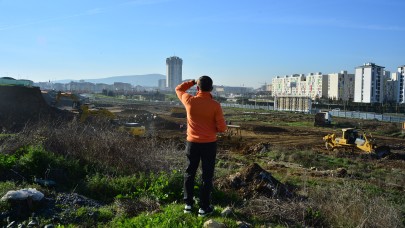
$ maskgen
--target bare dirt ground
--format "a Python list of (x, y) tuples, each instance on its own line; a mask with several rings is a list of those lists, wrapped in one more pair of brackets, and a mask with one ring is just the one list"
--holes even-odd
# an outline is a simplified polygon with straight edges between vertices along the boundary
[[(373, 136), (379, 146), (390, 146), (391, 154), (383, 159), (373, 159), (371, 156), (361, 152), (349, 153), (345, 151), (333, 152), (326, 150), (322, 137), (331, 133), (341, 134), (341, 128), (348, 127), (357, 127), (362, 129), (367, 132), (391, 132), (394, 128), (400, 130), (400, 124), (389, 123), (379, 121), (339, 118), (334, 118), (334, 125), (331, 127), (313, 127), (313, 115), (296, 113), (270, 112), (272, 113), (249, 112), (238, 110), (225, 109), (224, 112), (226, 120), (233, 120), (232, 125), (241, 125), (241, 137), (235, 137), (225, 143), (220, 143), (220, 150), (246, 155), (251, 155), (258, 154), (262, 149), (269, 150), (276, 148), (286, 150), (309, 150), (324, 154), (330, 154), (334, 156), (359, 159), (359, 157), (386, 169), (399, 169), (405, 172), (405, 141), (403, 138), (383, 136), (381, 133)], [(116, 114), (121, 118), (132, 119), (135, 121), (143, 122), (146, 127), (149, 134), (155, 134), (162, 138), (178, 140), (180, 145), (185, 142), (186, 131), (179, 128), (181, 124), (186, 124), (186, 115), (183, 106), (174, 106), (160, 103), (156, 104), (155, 103), (142, 105), (131, 105), (120, 107), (122, 112)], [(298, 125), (293, 125), (298, 122), (307, 122), (307, 124), (302, 126)], [(147, 117), (156, 117), (152, 120)]]
[[(243, 147), (239, 147), (242, 153), (244, 149), (253, 145), (264, 143), (273, 146), (294, 149), (312, 149), (321, 152), (327, 152), (323, 143), (322, 137), (330, 133), (341, 134), (341, 128), (346, 127), (355, 127), (359, 126), (367, 132), (373, 132), (377, 131), (382, 132), (388, 131), (393, 128), (401, 129), (399, 124), (389, 123), (369, 120), (334, 118), (334, 127), (293, 126), (289, 126), (291, 123), (308, 121), (309, 125), (313, 122), (313, 115), (306, 114), (280, 113), (275, 112), (266, 114), (257, 112), (249, 112), (228, 110), (224, 110), (226, 119), (237, 119), (231, 124), (241, 126), (242, 132)], [(180, 130), (180, 124), (186, 124), (186, 115), (183, 107), (160, 104), (139, 105), (120, 107), (123, 111), (117, 114), (120, 118), (133, 119), (142, 121), (151, 132), (158, 133), (162, 137), (185, 137), (185, 131)], [(405, 150), (405, 140), (401, 138), (392, 137), (377, 135), (373, 135), (379, 145), (385, 145), (390, 146), (392, 152), (400, 154)], [(152, 121), (147, 120), (148, 115), (157, 117)]]

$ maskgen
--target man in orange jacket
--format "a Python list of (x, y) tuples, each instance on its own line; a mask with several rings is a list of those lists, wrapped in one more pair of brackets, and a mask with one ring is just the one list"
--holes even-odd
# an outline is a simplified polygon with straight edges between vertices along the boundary
[[(212, 98), (211, 92), (213, 88), (213, 82), (211, 78), (207, 76), (201, 76), (197, 81), (193, 80), (184, 82), (176, 87), (176, 94), (185, 107), (187, 112), (187, 136), (186, 153), (188, 161), (187, 167), (185, 171), (184, 182), (184, 196), (185, 206), (184, 213), (191, 213), (194, 201), (193, 198), (194, 183), (197, 170), (201, 159), (202, 171), (202, 186), (200, 190), (200, 200), (199, 204), (200, 208), (198, 212), (199, 216), (205, 216), (213, 212), (214, 208), (210, 203), (211, 199), (211, 193), (213, 186), (213, 180), (217, 147), (217, 140), (216, 136), (217, 132), (223, 132), (227, 129), (222, 109), (219, 103)], [(193, 96), (185, 92), (197, 83), (197, 94)]]

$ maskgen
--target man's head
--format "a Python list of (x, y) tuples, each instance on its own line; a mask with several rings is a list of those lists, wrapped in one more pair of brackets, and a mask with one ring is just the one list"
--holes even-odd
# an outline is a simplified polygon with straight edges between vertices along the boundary
[(201, 91), (208, 92), (212, 91), (213, 87), (213, 83), (212, 79), (208, 76), (204, 76), (206, 75), (202, 76), (198, 79), (197, 84), (197, 85)]

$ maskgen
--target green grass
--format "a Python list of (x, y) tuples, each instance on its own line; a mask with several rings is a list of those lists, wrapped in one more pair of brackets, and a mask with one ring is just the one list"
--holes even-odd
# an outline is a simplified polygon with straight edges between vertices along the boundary
[(285, 124), (286, 126), (295, 127), (313, 127), (313, 122), (309, 122), (305, 121), (306, 122), (286, 122)]
[[(94, 162), (95, 158), (79, 161), (72, 157), (62, 156), (46, 150), (40, 146), (25, 146), (10, 154), (0, 154), (0, 171), (13, 169), (26, 177), (26, 182), (0, 182), (0, 194), (4, 194), (8, 191), (32, 186), (32, 177), (45, 177), (49, 174), (48, 170), (58, 170), (62, 172), (59, 183), (65, 186), (64, 191), (74, 191), (85, 196), (102, 201), (108, 205), (98, 208), (80, 207), (65, 215), (79, 220), (63, 226), (116, 227), (201, 227), (204, 222), (211, 219), (224, 223), (227, 227), (238, 227), (235, 221), (242, 220), (251, 223), (253, 227), (270, 226), (275, 227), (294, 226), (286, 222), (290, 218), (288, 212), (297, 212), (302, 217), (291, 222), (298, 227), (308, 225), (304, 222), (320, 220), (327, 221), (327, 225), (334, 227), (358, 226), (360, 220), (351, 219), (345, 210), (346, 205), (352, 206), (349, 211), (361, 218), (362, 214), (369, 213), (368, 208), (380, 212), (386, 210), (395, 215), (399, 211), (405, 215), (405, 201), (403, 195), (403, 180), (405, 176), (403, 169), (391, 169), (373, 160), (349, 157), (337, 157), (333, 154), (318, 153), (309, 149), (301, 150), (273, 148), (268, 152), (257, 155), (247, 155), (231, 152), (218, 155), (215, 180), (225, 180), (230, 174), (234, 174), (255, 161), (263, 168), (271, 172), (276, 179), (293, 188), (298, 195), (305, 197), (302, 202), (278, 201), (280, 210), (276, 216), (248, 216), (240, 212), (248, 206), (251, 199), (243, 200), (241, 195), (234, 190), (214, 188), (212, 196), (214, 205), (218, 208), (210, 218), (197, 218), (196, 210), (193, 214), (183, 214), (182, 193), (183, 175), (182, 171), (168, 171), (174, 167), (149, 170), (136, 170), (131, 173), (114, 171), (115, 165), (106, 165), (95, 168), (88, 162)], [(333, 176), (310, 176), (318, 171), (333, 170), (338, 168), (346, 168), (349, 175), (343, 179)], [(224, 218), (219, 214), (225, 206), (235, 206), (235, 213), (229, 218)], [(265, 200), (259, 212), (269, 215), (268, 211), (275, 208)], [(309, 122), (302, 121), (294, 123), (278, 123), (291, 126), (306, 127)], [(261, 115), (246, 114), (241, 117), (261, 120)], [(7, 211), (10, 206), (2, 202), (0, 206), (0, 211)], [(94, 145), (96, 153), (91, 156), (96, 156), (104, 152)], [(272, 165), (282, 161), (287, 167), (277, 167)], [(47, 196), (53, 189), (42, 188)], [(379, 220), (385, 213), (373, 216)], [(295, 209), (283, 211), (283, 206)], [(388, 187), (390, 183), (398, 184), (394, 187)], [(314, 202), (319, 203), (312, 207), (309, 203)], [(356, 208), (352, 201), (362, 206)], [(253, 203), (249, 209), (257, 209)], [(312, 166), (319, 170), (308, 170)], [(78, 145), (83, 145), (81, 137)], [(122, 148), (128, 151), (128, 146)], [(47, 136), (41, 139), (47, 140)], [(87, 150), (82, 151), (86, 155)], [(200, 186), (196, 185), (196, 191)]]
[(116, 197), (121, 198), (137, 198), (143, 196), (151, 197), (161, 202), (170, 202), (181, 199), (182, 183), (183, 179), (181, 173), (177, 171), (172, 171), (172, 173), (156, 173), (158, 174), (151, 173), (147, 175), (143, 173), (139, 173), (135, 175), (125, 176), (110, 176), (99, 174), (88, 176), (82, 190), (84, 194), (92, 195), (92, 198), (106, 202), (112, 202)]
[(4, 133), (0, 133), (0, 139), (5, 138), (16, 136), (18, 134), (12, 134)]
[(203, 223), (203, 219), (197, 217), (197, 216), (189, 214), (184, 214), (182, 205), (175, 204), (171, 204), (166, 206), (162, 208), (162, 212), (155, 213), (151, 214), (147, 212), (143, 213), (138, 216), (131, 218), (120, 218), (113, 221), (110, 225), (113, 227), (163, 227), (202, 227)]
[(164, 228), (169, 227), (202, 227), (205, 222), (210, 219), (214, 219), (216, 221), (224, 224), (225, 226), (230, 228), (235, 227), (240, 227), (236, 224), (236, 220), (233, 218), (223, 218), (220, 213), (224, 208), (216, 208), (213, 214), (208, 217), (197, 217), (197, 207), (194, 213), (184, 214), (183, 209), (184, 205), (180, 204), (169, 204), (162, 207), (161, 211), (153, 213), (145, 212), (135, 217), (131, 218), (118, 218), (110, 223), (111, 227), (148, 227), (152, 228), (156, 227), (160, 227)]
[(347, 158), (340, 158), (328, 155), (320, 154), (314, 151), (310, 150), (299, 150), (293, 151), (275, 150), (268, 153), (268, 157), (277, 161), (291, 162), (299, 164), (306, 168), (315, 167), (322, 170), (327, 170), (339, 168), (348, 168), (356, 164), (351, 159)]
[[(13, 182), (8, 181), (6, 182), (0, 182), (0, 197), (3, 197), (7, 192), (11, 190), (15, 190), (17, 187), (15, 183)], [(0, 211), (6, 211), (10, 208), (10, 204), (5, 201), (0, 201)]]

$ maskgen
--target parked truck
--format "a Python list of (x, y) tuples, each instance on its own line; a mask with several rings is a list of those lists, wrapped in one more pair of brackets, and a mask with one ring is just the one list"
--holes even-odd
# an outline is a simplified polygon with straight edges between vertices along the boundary
[(327, 111), (322, 111), (315, 114), (314, 122), (314, 126), (330, 126), (332, 123), (332, 115)]

